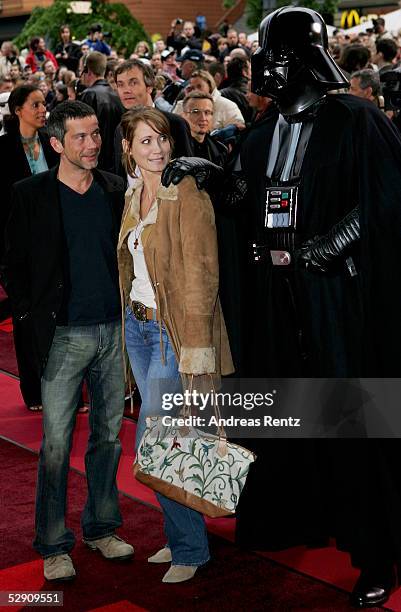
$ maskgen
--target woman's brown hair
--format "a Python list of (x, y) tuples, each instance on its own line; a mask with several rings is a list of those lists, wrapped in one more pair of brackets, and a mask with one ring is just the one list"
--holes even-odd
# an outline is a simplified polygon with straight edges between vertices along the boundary
[(135, 177), (135, 161), (131, 154), (132, 143), (138, 123), (143, 122), (158, 133), (167, 137), (172, 149), (174, 144), (171, 134), (170, 126), (168, 121), (164, 114), (157, 109), (141, 106), (129, 110), (122, 116), (121, 125), (123, 137), (127, 144), (123, 146), (122, 162), (125, 169), (131, 177)]

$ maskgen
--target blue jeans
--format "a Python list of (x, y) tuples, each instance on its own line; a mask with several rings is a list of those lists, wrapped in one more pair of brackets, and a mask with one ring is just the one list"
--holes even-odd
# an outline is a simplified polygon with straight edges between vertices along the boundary
[(116, 474), (122, 447), (118, 438), (124, 409), (124, 373), (121, 340), (121, 325), (118, 321), (99, 325), (57, 327), (51, 347), (41, 386), (42, 395), (44, 436), (39, 458), (34, 548), (44, 557), (71, 552), (75, 542), (74, 534), (65, 524), (67, 482), (73, 431), (75, 426), (78, 402), (83, 381), (87, 382), (91, 404), (89, 415), (90, 434), (85, 459), (88, 495), (82, 518), (83, 535), (85, 539), (93, 540), (110, 535), (122, 524), (118, 501)]
[[(152, 415), (162, 415), (162, 402), (161, 393), (167, 389), (164, 384), (160, 385), (160, 381), (168, 379), (168, 391), (173, 393), (182, 391), (181, 380), (175, 355), (167, 334), (165, 328), (162, 329), (163, 347), (165, 358), (165, 366), (162, 362), (160, 344), (160, 336), (159, 323), (155, 321), (140, 322), (134, 316), (131, 310), (127, 308), (126, 313), (125, 328), (126, 346), (132, 370), (141, 395), (142, 401), (137, 428), (135, 449), (137, 449), (146, 427), (146, 417)], [(190, 565), (199, 566), (205, 564), (210, 559), (205, 522), (201, 514), (161, 495), (157, 494), (158, 499), (164, 514), (167, 545), (171, 550), (173, 565)]]

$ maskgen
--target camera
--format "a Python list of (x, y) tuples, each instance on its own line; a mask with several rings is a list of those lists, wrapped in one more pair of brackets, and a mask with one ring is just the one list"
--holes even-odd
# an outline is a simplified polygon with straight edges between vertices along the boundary
[(383, 73), (380, 77), (380, 81), (382, 85), (382, 93), (384, 100), (384, 110), (401, 111), (401, 69), (397, 68)]

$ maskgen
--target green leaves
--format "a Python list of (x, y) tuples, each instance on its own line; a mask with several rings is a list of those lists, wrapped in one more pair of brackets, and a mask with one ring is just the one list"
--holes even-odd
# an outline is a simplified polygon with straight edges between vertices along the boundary
[[(294, 2), (293, 4), (316, 10), (321, 14), (327, 23), (333, 23), (333, 16), (336, 12), (340, 0), (302, 0), (302, 2)], [(247, 0), (247, 4), (245, 12), (247, 17), (247, 24), (251, 27), (256, 30), (266, 13), (263, 10), (263, 0)], [(277, 0), (277, 8), (291, 4), (286, 0)]]
[(119, 53), (128, 57), (134, 50), (137, 43), (141, 40), (145, 40), (149, 42), (150, 38), (140, 23), (135, 19), (126, 6), (120, 3), (105, 3), (92, 0), (92, 14), (77, 14), (69, 12), (70, 0), (55, 0), (52, 5), (47, 8), (38, 7), (34, 9), (23, 30), (14, 41), (19, 49), (29, 45), (30, 39), (35, 36), (41, 36), (45, 38), (49, 49), (53, 50), (59, 39), (59, 26), (65, 23), (69, 25), (74, 39), (81, 41), (87, 38), (87, 34), (90, 26), (96, 23), (101, 23), (104, 31), (111, 32), (112, 37), (106, 41)]

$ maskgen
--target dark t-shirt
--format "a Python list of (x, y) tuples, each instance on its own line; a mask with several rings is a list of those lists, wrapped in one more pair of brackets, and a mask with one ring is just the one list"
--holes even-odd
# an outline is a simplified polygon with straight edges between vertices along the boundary
[(114, 224), (111, 206), (101, 186), (94, 180), (85, 194), (78, 193), (59, 181), (59, 190), (65, 243), (63, 251), (64, 255), (65, 289), (64, 302), (57, 320), (57, 325), (91, 325), (117, 320), (121, 315), (116, 248), (117, 244), (117, 229)]

